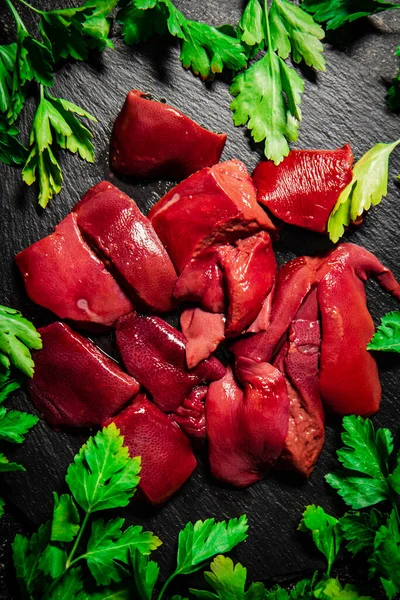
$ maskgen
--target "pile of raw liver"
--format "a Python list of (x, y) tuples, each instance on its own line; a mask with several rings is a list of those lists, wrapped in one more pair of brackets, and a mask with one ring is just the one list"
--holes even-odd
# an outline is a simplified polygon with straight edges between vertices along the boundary
[[(262, 478), (274, 466), (310, 475), (324, 442), (324, 407), (340, 415), (351, 413), (368, 415), (378, 411), (381, 393), (376, 361), (366, 348), (375, 328), (367, 308), (364, 283), (370, 276), (400, 300), (400, 287), (390, 272), (367, 250), (345, 242), (323, 255), (295, 258), (278, 270), (272, 244), (278, 228), (257, 201), (263, 203), (274, 216), (289, 223), (323, 232), (339, 194), (351, 179), (352, 155), (349, 146), (333, 151), (294, 151), (277, 167), (269, 162), (260, 163), (251, 179), (240, 160), (218, 163), (226, 137), (208, 132), (175, 109), (135, 91), (130, 93), (116, 122), (112, 136), (111, 163), (115, 171), (139, 177), (187, 177), (158, 201), (146, 218), (133, 200), (106, 181), (92, 187), (52, 234), (19, 253), (16, 258), (30, 298), (80, 329), (98, 330), (115, 328), (117, 345), (126, 371), (68, 324), (57, 322), (41, 329), (43, 349), (35, 353), (35, 374), (29, 385), (30, 396), (47, 421), (55, 427), (87, 427), (116, 422), (132, 455), (142, 456), (141, 491), (152, 504), (163, 502), (179, 489), (197, 466), (194, 451), (207, 445), (211, 472), (217, 479), (242, 488)], [(234, 358), (226, 369), (212, 354), (224, 339)], [(181, 333), (157, 315), (181, 306)]]

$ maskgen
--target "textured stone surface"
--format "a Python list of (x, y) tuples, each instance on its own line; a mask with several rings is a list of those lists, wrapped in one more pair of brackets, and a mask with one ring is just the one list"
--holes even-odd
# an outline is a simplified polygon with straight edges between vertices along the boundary
[[(0, 221), (1, 285), (0, 302), (18, 308), (38, 326), (51, 322), (54, 317), (28, 300), (13, 262), (15, 253), (49, 233), (90, 186), (106, 178), (130, 195), (145, 212), (172, 186), (169, 182), (139, 183), (115, 177), (108, 167), (108, 145), (112, 124), (129, 89), (138, 88), (168, 100), (206, 127), (229, 134), (223, 158), (240, 158), (252, 170), (261, 156), (261, 150), (253, 148), (244, 129), (234, 129), (229, 109), (230, 97), (227, 81), (221, 80), (206, 85), (181, 67), (176, 46), (156, 38), (138, 48), (127, 48), (119, 38), (115, 27), (115, 51), (108, 50), (85, 63), (62, 65), (56, 74), (54, 93), (83, 106), (98, 117), (94, 126), (97, 161), (92, 166), (64, 152), (59, 155), (64, 174), (64, 188), (45, 212), (36, 208), (36, 189), (23, 185), (18, 170), (0, 165), (1, 216)], [(318, 503), (333, 512), (341, 510), (341, 505), (324, 483), (323, 475), (336, 466), (334, 451), (338, 444), (340, 421), (328, 419), (326, 448), (310, 481), (301, 483), (290, 477), (273, 476), (245, 491), (231, 490), (211, 480), (205, 460), (177, 496), (163, 508), (150, 512), (137, 505), (124, 511), (128, 522), (140, 523), (158, 534), (165, 543), (157, 553), (164, 575), (173, 563), (177, 532), (187, 521), (214, 516), (221, 519), (248, 513), (251, 537), (232, 554), (248, 566), (250, 577), (269, 581), (286, 580), (324, 565), (296, 528), (305, 504)], [(400, 15), (392, 13), (371, 20), (359, 21), (342, 33), (333, 32), (326, 47), (327, 72), (316, 76), (309, 73), (302, 105), (303, 119), (298, 147), (335, 147), (350, 142), (357, 159), (377, 141), (390, 141), (399, 136), (400, 119), (385, 108), (385, 85), (398, 67), (393, 52), (400, 39)], [(1, 491), (13, 508), (13, 515), (1, 526), (5, 539), (11, 539), (14, 527), (29, 527), (50, 517), (53, 489), (61, 493), (66, 469), (74, 454), (85, 439), (86, 433), (55, 432), (41, 421), (21, 448), (7, 450), (9, 457), (23, 462), (28, 471), (1, 479)], [(370, 249), (400, 278), (400, 253), (398, 241), (400, 227), (399, 188), (394, 178), (400, 171), (400, 151), (396, 150), (391, 163), (388, 198), (368, 215), (359, 230), (345, 237)], [(374, 419), (375, 424), (395, 428), (400, 421), (399, 383), (400, 361), (394, 357), (381, 357), (380, 361), (383, 390), (382, 410)], [(176, 4), (192, 17), (206, 20), (211, 23), (237, 22), (243, 2), (239, 0), (204, 0), (198, 3), (188, 0), (177, 0)], [(280, 262), (299, 254), (315, 252), (326, 244), (324, 238), (287, 228), (277, 248)], [(396, 302), (369, 283), (368, 292), (371, 311), (375, 319), (387, 311), (396, 308)], [(4, 40), (12, 39), (13, 27), (4, 7), (0, 9), (0, 20)], [(74, 5), (73, 0), (42, 0), (41, 8)], [(34, 411), (22, 391), (12, 403), (17, 407)], [(109, 352), (115, 353), (110, 337), (94, 338)], [(15, 597), (7, 588), (5, 576), (1, 598)], [(6, 563), (11, 549), (6, 543), (0, 565)], [(33, 111), (36, 99), (29, 99), (27, 113)], [(22, 13), (28, 25), (33, 21), (24, 9)]]

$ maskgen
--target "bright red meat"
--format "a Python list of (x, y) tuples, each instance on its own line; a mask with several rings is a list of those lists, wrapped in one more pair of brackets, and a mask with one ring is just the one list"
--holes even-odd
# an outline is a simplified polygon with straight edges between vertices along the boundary
[(106, 425), (113, 421), (124, 436), (124, 443), (128, 448), (131, 456), (141, 456), (141, 469), (139, 487), (147, 500), (152, 504), (160, 504), (169, 499), (185, 482), (190, 476), (197, 465), (189, 440), (178, 426), (174, 423), (143, 394), (139, 394), (132, 403), (116, 417), (104, 423)]
[(90, 341), (70, 329), (66, 324), (57, 322), (39, 329), (42, 338), (43, 348), (34, 352), (35, 370), (33, 378), (27, 382), (30, 396), (35, 405), (49, 423), (56, 427), (83, 427), (99, 425), (106, 419), (118, 412), (139, 390), (139, 384), (135, 379), (123, 372), (117, 364)]
[(324, 403), (334, 412), (342, 415), (346, 414), (371, 415), (379, 409), (381, 390), (376, 360), (366, 348), (375, 331), (373, 320), (367, 308), (364, 282), (370, 277), (375, 278), (382, 287), (400, 299), (400, 287), (389, 270), (383, 266), (375, 256), (366, 250), (354, 244), (343, 243), (328, 254), (319, 271), (318, 300), (322, 325), (322, 342), (320, 366), (320, 392)]
[(223, 272), (220, 263), (218, 248), (213, 246), (202, 252), (197, 256), (189, 261), (178, 278), (174, 291), (174, 297), (181, 301), (195, 302), (201, 305), (206, 311), (217, 313), (222, 313), (225, 309), (225, 293), (224, 289)]
[(175, 413), (170, 413), (169, 418), (180, 426), (183, 431), (191, 438), (195, 440), (206, 440), (206, 434), (205, 407), (205, 401), (208, 389), (207, 386), (200, 386), (192, 390), (192, 391)]
[(192, 389), (202, 383), (216, 380), (224, 376), (225, 368), (215, 357), (202, 362), (195, 368), (191, 370), (186, 367), (185, 344), (185, 338), (179, 331), (160, 318), (140, 316), (133, 313), (119, 320), (117, 324), (116, 339), (123, 361), (129, 373), (136, 377), (140, 383), (151, 395), (158, 407), (167, 412), (176, 411), (190, 393)]
[(231, 160), (199, 171), (169, 191), (150, 211), (149, 218), (179, 273), (183, 270), (187, 263), (204, 249), (216, 244), (222, 244), (236, 240), (262, 230), (273, 230), (274, 226), (261, 207), (257, 204), (254, 186), (244, 164), (236, 160)]
[(139, 178), (164, 179), (177, 180), (182, 179), (203, 168), (218, 163), (226, 140), (226, 134), (217, 134), (205, 129), (175, 108), (165, 103), (152, 100), (149, 95), (137, 90), (132, 90), (128, 94), (123, 107), (115, 122), (112, 134), (110, 156), (111, 166), (114, 171)]
[(238, 487), (246, 487), (263, 478), (282, 452), (288, 428), (289, 404), (285, 380), (282, 374), (268, 363), (258, 363), (249, 359), (239, 358), (236, 364), (237, 379), (229, 367), (224, 378), (210, 385), (206, 401), (206, 420), (211, 472), (217, 479)]
[(77, 226), (77, 216), (71, 213), (55, 228), (55, 232), (32, 245), (18, 254), (15, 258), (18, 267), (23, 277), (28, 295), (35, 302), (54, 312), (58, 317), (73, 320), (83, 325), (94, 324), (111, 327), (117, 318), (132, 311), (132, 304), (109, 272), (84, 241)]
[(83, 234), (98, 251), (105, 261), (122, 281), (129, 294), (140, 308), (157, 312), (165, 312), (172, 309), (172, 293), (177, 278), (173, 265), (150, 222), (140, 211), (134, 201), (110, 183), (103, 181), (89, 190), (73, 210), (78, 216), (77, 223)]
[(267, 232), (261, 232), (245, 239), (237, 241), (234, 246), (226, 246), (221, 249), (221, 264), (224, 274), (224, 284), (226, 289), (227, 303), (227, 312), (226, 335), (231, 336), (240, 334), (248, 328), (258, 316), (267, 297), (273, 288), (275, 282), (277, 271), (276, 261), (270, 237)]
[(187, 365), (190, 369), (196, 366), (203, 360), (207, 359), (218, 346), (225, 338), (225, 315), (218, 313), (210, 313), (198, 307), (186, 309), (182, 312), (180, 320), (182, 332), (186, 340), (186, 359)]
[(270, 324), (267, 330), (249, 336), (234, 343), (231, 348), (236, 357), (244, 356), (260, 362), (270, 361), (278, 343), (287, 331), (308, 292), (317, 280), (317, 269), (321, 262), (321, 258), (299, 257), (283, 265), (278, 274), (271, 312)]
[(274, 361), (274, 365), (285, 375), (290, 406), (288, 433), (285, 441), (285, 445), (279, 461), (280, 466), (297, 471), (308, 478), (314, 467), (322, 449), (325, 435), (324, 428), (324, 415), (322, 403), (319, 391), (319, 366), (320, 344), (321, 338), (317, 299), (317, 291), (315, 287), (307, 296), (292, 322), (289, 329), (288, 338)]
[(341, 192), (352, 179), (352, 167), (354, 158), (350, 147), (347, 143), (344, 147), (334, 150), (294, 150), (277, 166), (271, 161), (264, 161), (259, 163), (253, 174), (253, 178), (257, 191), (257, 200), (263, 204), (277, 217), (285, 222), (319, 232), (324, 232), (330, 215)]

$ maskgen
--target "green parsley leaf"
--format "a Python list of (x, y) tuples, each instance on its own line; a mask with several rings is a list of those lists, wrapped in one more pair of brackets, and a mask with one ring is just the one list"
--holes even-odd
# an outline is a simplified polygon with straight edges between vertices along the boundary
[(5, 503), (4, 499), (0, 497), (0, 518), (4, 515), (5, 511), (4, 510)]
[(70, 56), (77, 60), (84, 60), (88, 58), (88, 52), (91, 47), (102, 51), (106, 46), (112, 48), (114, 43), (108, 38), (110, 30), (110, 23), (108, 16), (116, 6), (118, 0), (89, 0), (79, 7), (54, 10), (42, 12), (39, 24), (40, 32), (47, 46), (52, 53), (56, 61)]
[(140, 458), (130, 458), (128, 448), (123, 446), (124, 439), (115, 425), (111, 423), (84, 444), (67, 471), (66, 481), (77, 503), (87, 512), (94, 512), (105, 509), (123, 507), (128, 505), (130, 500), (134, 494), (139, 481), (140, 463)]
[(117, 21), (123, 26), (121, 31), (124, 42), (128, 45), (133, 45), (146, 40), (155, 33), (162, 35), (168, 32), (167, 24), (161, 8), (157, 3), (153, 8), (145, 10), (140, 9), (130, 0), (123, 0), (120, 4), (121, 8), (117, 15)]
[(264, 600), (265, 590), (264, 585), (260, 583), (252, 584), (246, 593), (245, 589), (247, 574), (247, 569), (238, 562), (235, 566), (231, 559), (225, 556), (219, 555), (213, 561), (210, 566), (211, 572), (205, 572), (204, 576), (208, 584), (215, 590), (216, 594), (212, 594), (200, 590), (192, 589), (189, 591), (196, 597), (205, 599), (210, 598), (215, 598), (221, 600)]
[(0, 305), (0, 354), (2, 357), (1, 364), (15, 367), (29, 377), (33, 377), (34, 365), (29, 349), (40, 349), (42, 346), (41, 339), (39, 334), (31, 322), (24, 318), (19, 311), (5, 306)]
[(122, 565), (128, 565), (130, 561), (129, 549), (136, 548), (143, 554), (148, 554), (162, 544), (161, 541), (150, 532), (144, 532), (142, 526), (130, 526), (124, 531), (121, 529), (124, 523), (124, 519), (120, 518), (116, 518), (105, 523), (103, 519), (95, 520), (92, 525), (92, 532), (88, 542), (87, 550), (84, 556), (86, 557), (88, 566), (98, 585), (109, 585), (112, 581), (120, 582), (126, 572)]
[(143, 555), (136, 547), (132, 547), (129, 549), (134, 581), (135, 590), (140, 600), (152, 600), (154, 588), (159, 576), (159, 568), (156, 562), (149, 560), (147, 556)]
[(338, 554), (342, 540), (342, 535), (339, 520), (328, 514), (320, 506), (308, 505), (305, 510), (301, 521), (298, 528), (301, 531), (310, 533), (316, 546), (325, 557), (328, 563), (327, 574), (329, 577), (332, 566)]
[(375, 536), (380, 527), (387, 521), (388, 516), (375, 509), (368, 512), (354, 512), (346, 513), (340, 520), (340, 524), (343, 534), (343, 536), (347, 543), (346, 546), (347, 550), (355, 556), (361, 552), (367, 552), (374, 547), (374, 542)]
[(369, 560), (371, 567), (371, 575), (378, 575), (389, 599), (392, 599), (400, 590), (400, 537), (398, 520), (394, 510), (393, 510), (386, 526), (381, 526), (375, 537), (374, 544), (374, 551)]
[(76, 600), (131, 600), (132, 598), (131, 590), (130, 585), (124, 583), (117, 586), (110, 588), (101, 588), (96, 591), (89, 591), (85, 589), (76, 596)]
[(11, 98), (12, 76), (15, 66), (17, 47), (16, 42), (8, 45), (0, 45), (0, 112), (6, 112), (10, 109), (11, 103)]
[(382, 317), (380, 326), (378, 328), (367, 348), (369, 350), (388, 352), (396, 352), (400, 353), (400, 311), (393, 311), (388, 313)]
[(314, 597), (318, 599), (329, 600), (336, 598), (344, 600), (375, 600), (371, 597), (361, 595), (355, 586), (347, 583), (343, 588), (338, 579), (324, 579), (316, 585), (314, 592)]
[(2, 384), (0, 381), (0, 404), (2, 404), (12, 392), (20, 388), (21, 386), (21, 381), (18, 379), (9, 379), (8, 376)]
[(7, 411), (4, 407), (0, 407), (0, 439), (12, 443), (21, 444), (24, 440), (24, 435), (39, 421), (38, 417), (27, 413), (14, 410)]
[(69, 494), (63, 494), (59, 497), (57, 493), (54, 492), (54, 507), (51, 531), (51, 541), (58, 542), (69, 542), (73, 541), (79, 530), (79, 526), (80, 520), (77, 508), (72, 498)]
[(249, 46), (258, 46), (265, 40), (264, 27), (264, 14), (259, 0), (249, 0), (244, 10), (238, 26), (240, 34), (240, 39)]
[(299, 7), (286, 0), (273, 0), (269, 14), (272, 45), (282, 59), (287, 59), (291, 52), (294, 62), (298, 63), (303, 60), (309, 66), (319, 70), (325, 71), (325, 60), (323, 56), (323, 46), (320, 41), (324, 36), (324, 32), (320, 26), (316, 24), (313, 18)]
[(344, 233), (344, 228), (357, 219), (363, 212), (380, 203), (383, 197), (387, 195), (389, 155), (400, 142), (400, 139), (392, 143), (387, 144), (381, 143), (377, 144), (363, 155), (353, 168), (353, 176), (352, 180), (341, 193), (328, 221), (328, 232), (331, 240), (336, 243)]
[(231, 550), (239, 543), (247, 538), (248, 523), (246, 515), (242, 515), (239, 519), (233, 518), (227, 522), (223, 521), (216, 523), (214, 519), (208, 519), (204, 521), (198, 521), (194, 524), (188, 523), (179, 535), (178, 546), (176, 574), (190, 574), (200, 569), (207, 564), (209, 560), (218, 554), (227, 552)]
[(11, 87), (11, 104), (8, 111), (7, 116), (11, 123), (15, 121), (22, 109), (25, 101), (25, 87), (26, 83), (34, 80), (38, 83), (47, 86), (53, 86), (53, 57), (46, 45), (40, 42), (33, 37), (22, 27), (18, 27), (17, 32), (17, 43), (16, 56)]
[(67, 559), (67, 555), (65, 550), (57, 545), (53, 544), (48, 544), (41, 556), (39, 562), (39, 567), (44, 574), (49, 576), (53, 579), (60, 577), (65, 572)]
[(43, 94), (34, 118), (30, 139), (31, 151), (22, 172), (23, 180), (30, 186), (39, 178), (39, 205), (45, 208), (52, 197), (60, 192), (62, 184), (62, 174), (61, 169), (51, 149), (53, 142), (53, 131), (59, 146), (67, 149), (74, 153), (78, 152), (83, 159), (89, 162), (94, 162), (94, 152), (91, 140), (92, 134), (75, 116), (75, 114), (95, 121), (94, 117), (79, 107), (65, 100), (49, 96), (45, 98)]
[(336, 29), (348, 22), (351, 22), (362, 17), (369, 16), (384, 11), (392, 9), (399, 8), (399, 5), (394, 3), (383, 0), (303, 0), (302, 5), (303, 9), (313, 14), (316, 21), (326, 24), (326, 29)]
[(391, 432), (387, 429), (383, 428), (375, 430), (372, 422), (368, 419), (364, 419), (351, 415), (343, 419), (343, 426), (345, 430), (342, 434), (342, 440), (346, 446), (336, 452), (346, 471), (328, 474), (325, 478), (329, 484), (337, 490), (347, 504), (354, 509), (364, 508), (390, 498), (390, 489), (387, 479), (389, 474), (388, 465), (388, 460), (393, 448), (393, 438)]
[[(51, 596), (51, 600), (76, 600), (81, 596), (79, 595), (83, 588), (82, 571), (80, 567), (71, 569), (62, 577), (60, 581), (52, 592)], [(85, 598), (89, 598), (86, 595)]]
[(24, 164), (27, 158), (27, 150), (23, 144), (18, 140), (19, 132), (17, 127), (10, 125), (4, 120), (0, 119), (0, 160), (4, 163), (11, 166), (18, 166)]
[(400, 494), (400, 450), (397, 455), (397, 465), (393, 472), (389, 475), (388, 480), (389, 484), (394, 491), (398, 494)]
[(265, 140), (265, 155), (277, 164), (290, 152), (288, 141), (296, 141), (298, 137), (298, 129), (301, 118), (300, 108), (301, 96), (304, 90), (304, 83), (301, 77), (280, 58), (276, 53), (268, 51), (265, 56), (245, 71), (234, 78), (230, 91), (235, 98), (231, 104), (235, 126), (246, 125), (257, 143)]
[[(203, 23), (187, 19), (175, 6), (171, 0), (132, 0), (128, 3), (124, 1), (122, 10), (118, 14), (118, 20), (122, 24), (124, 41), (128, 44), (137, 42), (148, 37), (153, 31), (164, 32), (165, 25), (171, 35), (179, 38), (181, 42), (181, 60), (184, 67), (192, 70), (194, 74), (199, 75), (204, 79), (210, 79), (217, 73), (221, 73), (225, 67), (236, 71), (245, 67), (247, 63), (247, 58), (245, 50), (238, 39), (231, 36), (216, 28)], [(140, 11), (151, 11), (150, 20), (146, 23), (144, 16), (140, 16)]]
[(50, 521), (39, 527), (38, 532), (32, 535), (30, 539), (17, 534), (12, 545), (14, 566), (22, 591), (27, 593), (29, 597), (35, 597), (40, 590), (42, 590), (45, 579), (43, 574), (38, 567), (40, 558), (46, 547), (50, 538)]
[(7, 459), (3, 453), (0, 453), (0, 472), (26, 471), (25, 470), (23, 466), (16, 463), (12, 463)]

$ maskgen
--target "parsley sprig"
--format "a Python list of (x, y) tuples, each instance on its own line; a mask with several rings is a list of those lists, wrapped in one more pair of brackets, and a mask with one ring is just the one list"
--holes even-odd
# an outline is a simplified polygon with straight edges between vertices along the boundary
[(264, 56), (245, 71), (234, 78), (230, 90), (235, 98), (231, 105), (235, 125), (247, 125), (255, 142), (265, 141), (265, 156), (278, 164), (289, 152), (289, 142), (298, 140), (298, 130), (301, 119), (300, 104), (305, 82), (296, 71), (285, 62), (290, 55), (296, 64), (303, 60), (309, 66), (317, 70), (324, 70), (323, 46), (320, 41), (324, 35), (323, 31), (307, 13), (287, 0), (273, 0), (269, 9), (267, 0), (249, 0), (239, 24), (239, 34), (241, 41), (249, 46), (250, 50), (265, 50)]
[(325, 24), (326, 28), (333, 30), (360, 18), (374, 15), (384, 11), (396, 9), (400, 8), (398, 3), (380, 0), (302, 0), (302, 8), (312, 14), (315, 20), (321, 23)]
[[(91, 132), (79, 119), (96, 120), (90, 113), (69, 101), (52, 96), (48, 90), (54, 85), (54, 71), (57, 61), (70, 57), (77, 60), (85, 60), (92, 48), (99, 50), (113, 46), (109, 38), (110, 24), (109, 15), (116, 5), (118, 0), (88, 0), (80, 7), (47, 11), (43, 11), (22, 0), (17, 0), (40, 18), (38, 23), (41, 39), (37, 39), (27, 29), (12, 0), (5, 0), (16, 24), (16, 43), (0, 46), (0, 111), (3, 115), (0, 119), (0, 158), (5, 164), (23, 166), (22, 177), (29, 186), (38, 181), (39, 189), (39, 205), (44, 208), (53, 197), (60, 192), (63, 180), (61, 167), (57, 159), (57, 149), (66, 149), (88, 162), (94, 162), (94, 151)], [(18, 130), (15, 123), (23, 109), (31, 82), (39, 85), (39, 102), (33, 119), (28, 152), (20, 140)]]
[(187, 19), (176, 7), (171, 0), (122, 0), (120, 4), (121, 9), (116, 17), (122, 26), (122, 35), (126, 44), (131, 45), (147, 38), (154, 33), (162, 34), (167, 33), (179, 39), (181, 46), (180, 60), (185, 68), (190, 69), (197, 75), (204, 79), (209, 79), (214, 77), (216, 73), (221, 73), (225, 68), (237, 71), (245, 67), (247, 63), (246, 51), (236, 36), (230, 36), (220, 29), (213, 27), (208, 24)]
[(378, 205), (387, 194), (389, 159), (391, 153), (400, 144), (400, 139), (390, 143), (378, 143), (365, 153), (353, 168), (353, 176), (351, 181), (341, 193), (329, 218), (327, 228), (330, 239), (335, 243), (343, 236), (346, 227), (373, 206)]
[[(70, 492), (60, 495), (54, 494), (54, 506), (52, 519), (40, 527), (37, 533), (29, 539), (20, 535), (16, 536), (13, 545), (14, 564), (23, 595), (32, 599), (74, 598), (79, 599), (116, 597), (128, 598), (128, 590), (134, 591), (136, 597), (142, 600), (151, 600), (159, 577), (159, 566), (147, 556), (161, 545), (161, 541), (150, 532), (143, 531), (142, 527), (133, 525), (123, 529), (124, 519), (116, 517), (106, 521), (102, 517), (93, 521), (87, 543), (83, 544), (84, 535), (92, 515), (98, 512), (127, 506), (134, 494), (139, 482), (140, 458), (131, 458), (118, 429), (113, 422), (86, 442), (68, 469), (66, 480)], [(188, 524), (179, 534), (176, 568), (160, 591), (158, 598), (162, 599), (170, 582), (178, 575), (190, 574), (203, 568), (219, 553), (228, 551), (247, 538), (247, 517), (217, 522), (213, 519)]]
[(395, 352), (400, 353), (400, 311), (393, 311), (383, 316), (380, 324), (370, 343), (367, 346), (368, 350), (388, 352)]
[[(12, 393), (20, 388), (22, 381), (22, 376), (33, 377), (34, 364), (29, 350), (41, 348), (41, 339), (33, 324), (26, 319), (15, 309), (0, 305), (0, 441), (9, 443), (20, 444), (24, 441), (24, 437), (39, 419), (33, 415), (15, 410), (7, 410), (4, 406), (5, 402)], [(4, 454), (0, 451), (0, 472), (26, 471), (22, 465), (9, 461)], [(4, 512), (4, 501), (0, 497), (0, 518)]]
[[(388, 428), (375, 429), (371, 421), (353, 415), (344, 418), (342, 440), (345, 446), (337, 451), (338, 458), (344, 468), (340, 471), (328, 474), (325, 479), (338, 493), (352, 510), (337, 521), (338, 532), (345, 542), (347, 550), (353, 555), (362, 555), (367, 559), (370, 577), (379, 577), (387, 596), (390, 600), (400, 592), (400, 519), (398, 507), (398, 501), (400, 493), (400, 451), (393, 465), (393, 436)], [(331, 535), (326, 529), (324, 545), (329, 547)], [(382, 503), (383, 511), (374, 507)], [(328, 521), (334, 518), (328, 515)]]

